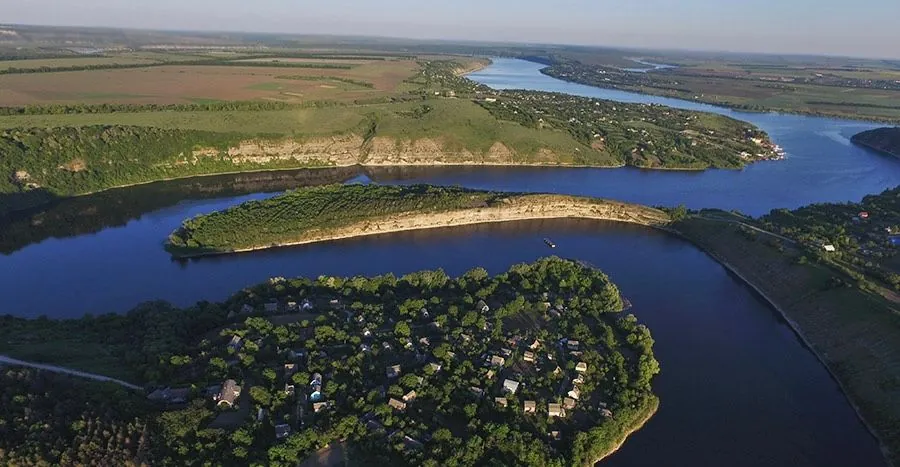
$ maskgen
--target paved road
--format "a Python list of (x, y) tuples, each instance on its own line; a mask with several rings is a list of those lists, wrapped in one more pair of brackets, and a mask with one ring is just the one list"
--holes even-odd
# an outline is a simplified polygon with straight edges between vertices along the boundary
[(43, 364), (28, 362), (0, 355), (0, 366), (4, 365), (21, 366), (57, 373), (66, 374), (82, 378), (105, 382), (111, 382), (130, 389), (143, 391), (142, 387), (120, 380), (101, 375), (94, 374), (52, 365)]

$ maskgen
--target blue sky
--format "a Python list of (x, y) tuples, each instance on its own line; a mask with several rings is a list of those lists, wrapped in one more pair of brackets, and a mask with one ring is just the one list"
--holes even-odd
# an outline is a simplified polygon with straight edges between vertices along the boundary
[(807, 53), (900, 58), (900, 0), (467, 0), (219, 0), (0, 0), (0, 21), (14, 23), (129, 27), (163, 29), (224, 30), (321, 34), (350, 34), (421, 38), (460, 39), (723, 50), (786, 53)]

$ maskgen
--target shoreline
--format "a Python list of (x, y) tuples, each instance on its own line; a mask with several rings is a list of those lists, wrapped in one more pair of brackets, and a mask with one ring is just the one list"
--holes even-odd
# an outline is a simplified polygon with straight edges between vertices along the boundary
[(846, 386), (839, 378), (837, 374), (808, 338), (797, 323), (790, 316), (783, 307), (771, 298), (757, 285), (745, 277), (735, 266), (731, 265), (728, 261), (689, 237), (674, 229), (666, 228), (659, 228), (659, 230), (665, 231), (682, 239), (697, 248), (724, 268), (748, 287), (782, 317), (794, 334), (827, 371), (830, 377), (837, 385), (841, 393), (853, 410), (858, 419), (878, 444), (886, 463), (892, 465), (890, 461), (890, 452), (884, 441), (864, 417), (857, 403), (851, 398)]
[[(208, 177), (268, 172), (282, 172), (304, 170), (317, 170), (356, 167), (361, 169), (370, 168), (400, 168), (404, 167), (419, 168), (494, 167), (508, 167), (551, 168), (603, 169), (607, 170), (629, 168), (641, 170), (697, 173), (709, 170), (744, 170), (747, 166), (757, 163), (766, 162), (770, 160), (759, 160), (738, 168), (721, 168), (717, 167), (693, 168), (641, 167), (623, 163), (612, 165), (598, 165), (555, 163), (515, 163), (479, 162), (467, 163), (463, 162), (445, 163), (439, 162), (427, 163), (373, 164), (340, 164), (290, 167), (255, 168), (251, 169), (216, 172), (162, 178), (113, 186), (97, 190), (70, 195), (55, 195), (53, 199), (31, 206), (4, 211), (0, 211), (0, 219), (25, 211), (38, 209), (56, 202), (103, 193), (115, 190), (166, 182), (191, 179), (195, 178), (200, 179)], [(18, 193), (0, 193), (0, 197), (7, 195), (14, 195), (28, 192)]]
[(863, 142), (855, 140), (855, 136), (851, 139), (851, 143), (857, 146), (877, 153), (883, 155), (895, 158), (900, 158), (900, 153), (895, 153), (884, 149), (878, 148), (868, 143)]
[(589, 464), (593, 466), (601, 462), (619, 451), (625, 444), (630, 436), (639, 431), (655, 416), (658, 411), (660, 401), (658, 397), (655, 397), (652, 408), (636, 423), (635, 423), (625, 432), (612, 449), (598, 457), (598, 458)]
[(540, 73), (551, 78), (566, 82), (595, 88), (626, 92), (648, 96), (672, 99), (698, 104), (704, 104), (740, 113), (755, 114), (765, 114), (770, 113), (802, 116), (815, 118), (834, 119), (882, 124), (900, 124), (900, 118), (883, 118), (854, 114), (838, 114), (820, 113), (811, 111), (769, 108), (759, 110), (743, 109), (737, 104), (730, 104), (698, 99), (694, 100), (662, 93), (652, 93), (625, 87), (605, 87), (572, 80), (568, 80), (544, 73), (542, 68)]
[[(438, 222), (428, 225), (417, 225), (395, 226), (390, 228), (369, 230), (370, 223), (391, 222), (397, 223), (397, 219), (385, 218), (364, 221), (336, 229), (334, 232), (324, 234), (320, 237), (313, 237), (300, 240), (290, 241), (240, 248), (224, 251), (201, 252), (184, 254), (170, 253), (173, 259), (186, 260), (237, 254), (318, 243), (415, 231), (422, 231), (485, 224), (490, 224), (536, 220), (567, 219), (584, 219), (632, 224), (665, 230), (661, 226), (631, 218), (615, 218), (598, 213), (594, 215), (587, 213), (576, 214), (551, 211), (547, 213), (531, 212), (510, 218), (499, 218), (494, 215), (500, 209), (494, 209), (482, 218), (455, 220), (444, 223)], [(396, 215), (398, 217), (409, 216), (401, 220), (431, 219), (438, 215), (460, 216), (479, 212), (470, 210), (436, 213), (407, 213)]]

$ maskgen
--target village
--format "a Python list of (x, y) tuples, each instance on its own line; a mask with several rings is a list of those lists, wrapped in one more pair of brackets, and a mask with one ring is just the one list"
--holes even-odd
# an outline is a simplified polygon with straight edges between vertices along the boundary
[[(442, 462), (451, 454), (436, 446), (484, 434), (486, 424), (504, 424), (533, 438), (548, 458), (566, 457), (576, 434), (607, 425), (617, 425), (651, 397), (649, 381), (658, 370), (648, 329), (631, 316), (620, 316), (624, 305), (616, 289), (599, 270), (580, 278), (571, 274), (585, 268), (555, 258), (490, 279), (483, 270), (475, 270), (454, 281), (435, 271), (402, 278), (349, 279), (321, 278), (315, 282), (275, 278), (232, 299), (232, 318), (243, 323), (222, 329), (215, 338), (205, 339), (189, 373), (206, 375), (187, 386), (162, 387), (148, 396), (167, 410), (182, 410), (189, 402), (214, 407), (216, 414), (208, 428), (252, 432), (254, 446), (274, 446), (309, 432), (326, 433), (351, 418), (359, 426), (357, 448), (392, 461), (416, 465), (428, 459)], [(328, 443), (347, 439), (329, 439), (314, 446), (328, 450)]]

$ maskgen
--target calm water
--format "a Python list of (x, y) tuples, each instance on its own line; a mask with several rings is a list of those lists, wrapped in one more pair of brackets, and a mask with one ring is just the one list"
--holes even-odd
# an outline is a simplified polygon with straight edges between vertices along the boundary
[[(0, 228), (9, 254), (0, 256), (0, 295), (4, 296), (2, 312), (25, 316), (77, 317), (87, 313), (122, 312), (145, 300), (162, 299), (184, 306), (199, 300), (218, 300), (243, 287), (272, 277), (401, 273), (439, 267), (454, 275), (479, 265), (498, 273), (512, 264), (553, 254), (585, 260), (605, 270), (634, 304), (633, 312), (652, 329), (663, 372), (654, 385), (663, 402), (659, 414), (605, 464), (615, 466), (673, 465), (698, 466), (884, 466), (875, 441), (868, 435), (827, 373), (773, 311), (719, 265), (688, 244), (652, 230), (617, 224), (566, 220), (478, 226), (389, 235), (184, 262), (171, 261), (160, 246), (166, 237), (184, 218), (222, 208), (316, 178), (353, 179), (354, 174), (319, 172), (268, 185), (257, 181), (239, 190), (221, 176), (212, 179), (215, 187), (180, 188), (184, 201), (172, 200), (171, 184), (144, 187), (142, 192), (122, 190), (28, 216)], [(740, 172), (675, 173), (628, 170), (507, 169), (383, 170), (360, 174), (355, 180), (371, 179), (389, 183), (433, 182), (496, 189), (547, 191), (597, 195), (656, 204), (724, 207), (760, 213), (778, 206), (794, 206), (812, 201), (853, 199), (900, 182), (899, 162), (847, 146), (845, 138), (867, 124), (789, 116), (748, 114), (791, 154), (787, 162), (761, 164)], [(528, 87), (614, 97), (619, 93), (567, 84), (536, 74), (537, 67), (526, 62), (500, 61), (477, 78), (496, 86)], [(540, 239), (551, 236), (560, 248), (550, 251)], [(76, 210), (86, 215), (68, 219), (64, 213)]]

